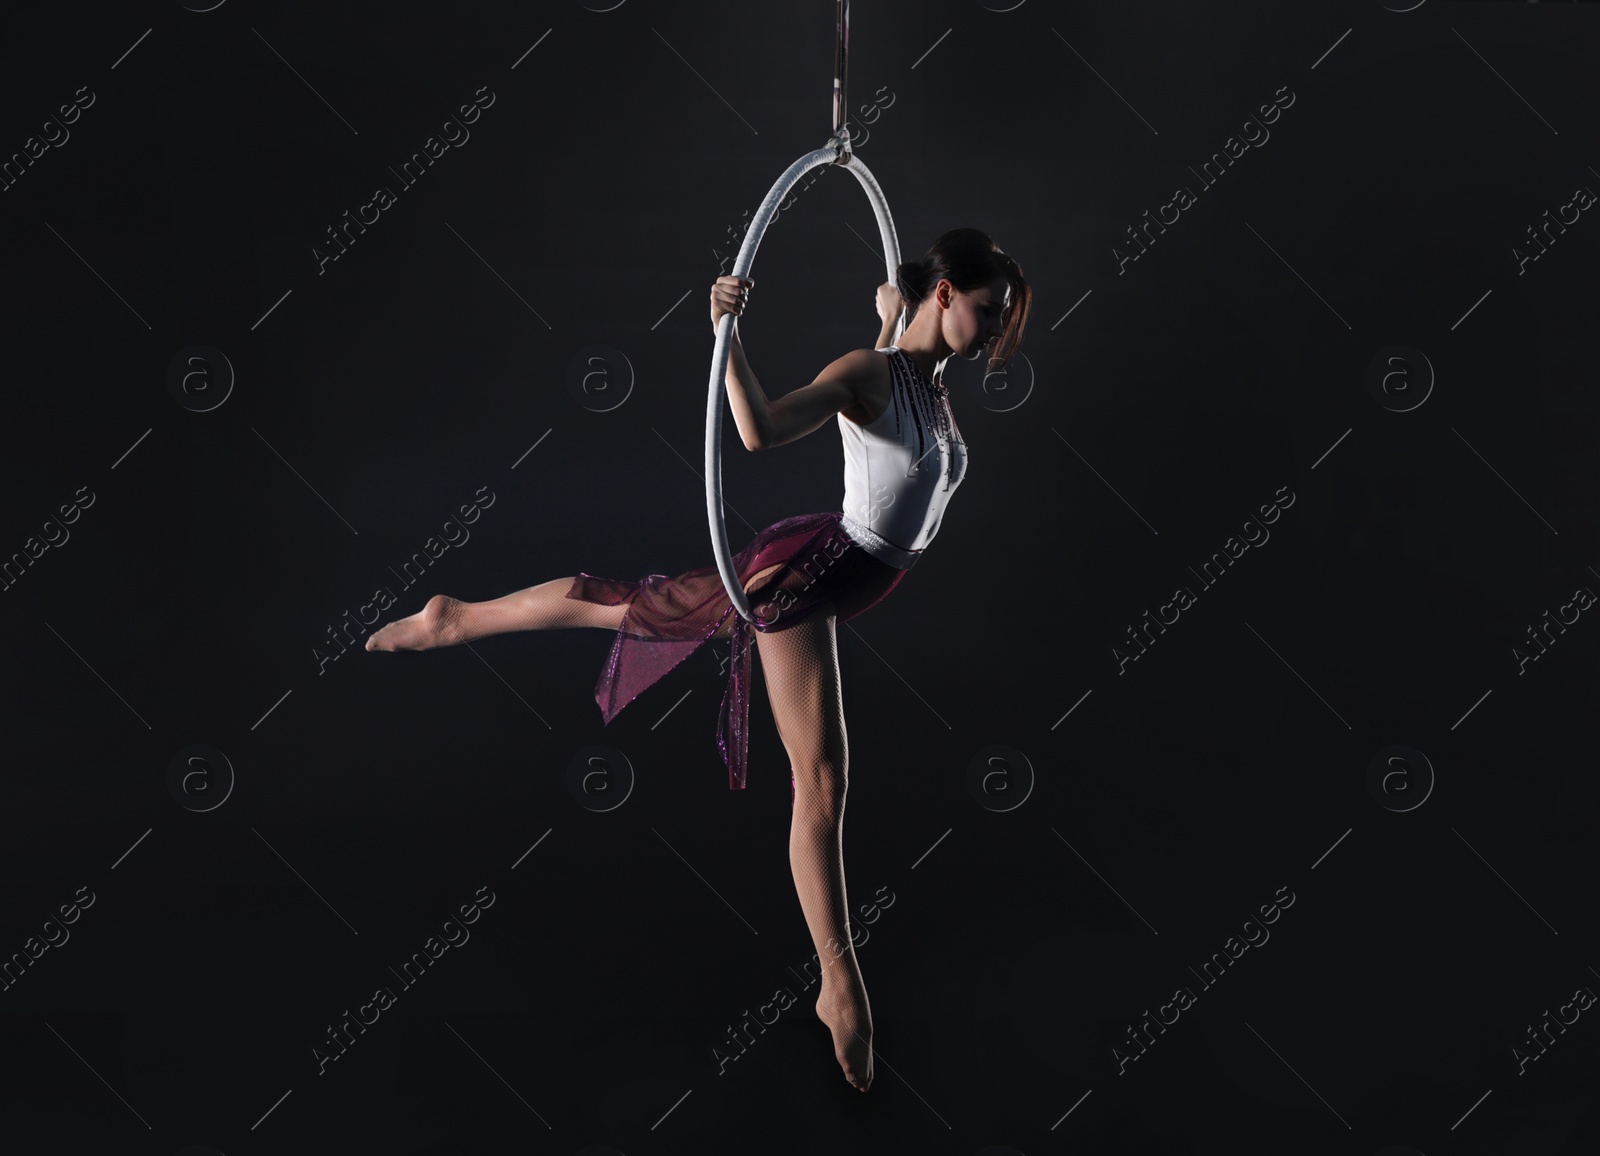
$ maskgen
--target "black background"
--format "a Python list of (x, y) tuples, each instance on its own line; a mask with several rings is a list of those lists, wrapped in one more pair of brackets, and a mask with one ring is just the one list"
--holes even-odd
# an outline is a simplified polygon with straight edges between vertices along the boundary
[[(326, 632), (388, 585), (408, 614), (436, 591), (476, 600), (579, 571), (626, 579), (711, 564), (701, 467), (710, 334), (706, 293), (774, 179), (831, 132), (833, 3), (247, 4), (36, 5), (8, 16), (0, 151), (10, 156), (82, 87), (94, 100), (0, 197), (7, 323), (0, 531), (6, 645), (2, 958), (23, 961), (6, 991), (5, 1136), (17, 1150), (151, 1152), (950, 1152), (1597, 1153), (1595, 1008), (1518, 1071), (1528, 1028), (1596, 983), (1595, 613), (1587, 610), (1519, 669), (1528, 627), (1600, 583), (1595, 534), (1595, 220), (1585, 211), (1541, 252), (1527, 234), (1600, 179), (1593, 117), (1600, 11), (1584, 5), (1345, 3), (856, 3), (848, 99), (909, 260), (949, 227), (982, 227), (1020, 261), (1037, 296), (1023, 351), (1003, 378), (954, 361), (947, 377), (972, 464), (934, 545), (886, 602), (838, 631), (852, 754), (845, 857), (861, 928), (879, 1064), (869, 1095), (850, 1089), (793, 973), (813, 952), (788, 871), (788, 768), (757, 676), (748, 790), (730, 791), (714, 742), (723, 648), (704, 648), (604, 728), (592, 692), (610, 640), (594, 630), (512, 634), (430, 654), (341, 653)], [(764, 234), (742, 335), (772, 397), (877, 335), (872, 295), (886, 268), (869, 203), (848, 174), (825, 171)], [(724, 480), (734, 546), (780, 517), (839, 508), (842, 454), (832, 429), (764, 455), (744, 454), (725, 421)], [(168, 763), (192, 743), (220, 750), (235, 775), (225, 803), (196, 812), (168, 789)], [(222, 350), (236, 381), (216, 409), (186, 409), (168, 388), (169, 366), (192, 345)], [(568, 764), (594, 743), (624, 755), (636, 777), (622, 806), (593, 811), (568, 786)], [(411, 990), (390, 973), (484, 887), (495, 901)], [(390, 173), (480, 89), (494, 100), (413, 188)], [(481, 492), (493, 500), (412, 589), (392, 573)], [(1294, 900), (1211, 989), (1192, 973), (1276, 897)], [(1294, 499), (1211, 589), (1192, 575), (1264, 505)], [(1289, 105), (1211, 187), (1193, 173), (1276, 94)], [(329, 1027), (388, 983), (399, 999), (318, 1074)], [(398, 201), (319, 273), (327, 229), (385, 185)], [(992, 744), (1015, 750), (1003, 804), (978, 802), (967, 769)], [(1368, 388), (1373, 361), (1395, 345), (1425, 354), (1433, 387), (1413, 356), (1391, 409)], [(1199, 998), (1136, 1059), (1126, 1031), (1187, 984)], [(1138, 657), (1125, 632), (1184, 585), (1198, 598)], [(1196, 199), (1140, 257), (1126, 234), (1183, 185)], [(585, 404), (568, 379), (590, 347), (606, 346), (610, 405)], [(727, 1033), (788, 983), (801, 999), (738, 1052)], [(24, 948), (81, 888), (95, 900), (37, 960)], [(1396, 744), (1414, 753), (1387, 795), (1369, 790), (1369, 765)], [(94, 503), (58, 525), (81, 486)]]

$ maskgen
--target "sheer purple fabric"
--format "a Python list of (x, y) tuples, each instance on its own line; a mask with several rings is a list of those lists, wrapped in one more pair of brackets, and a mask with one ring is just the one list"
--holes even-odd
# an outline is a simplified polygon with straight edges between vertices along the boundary
[[(730, 676), (719, 716), (717, 742), (729, 771), (729, 789), (745, 789), (747, 764), (751, 628), (733, 607), (715, 566), (691, 570), (675, 576), (653, 574), (632, 582), (579, 573), (565, 597), (611, 606), (628, 604), (594, 695), (607, 725), (629, 703), (719, 632), (732, 615)], [(748, 589), (756, 630), (777, 632), (803, 621), (831, 599), (840, 623), (858, 615), (885, 597), (906, 573), (863, 551), (840, 527), (840, 512), (794, 515), (765, 528), (734, 557), (735, 569)], [(751, 578), (776, 566), (776, 571), (751, 588)]]

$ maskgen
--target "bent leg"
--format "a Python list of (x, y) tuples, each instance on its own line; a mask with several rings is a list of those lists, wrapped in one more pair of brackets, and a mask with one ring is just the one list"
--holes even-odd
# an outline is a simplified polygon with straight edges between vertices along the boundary
[(842, 828), (848, 773), (848, 754), (835, 635), (835, 608), (831, 603), (789, 629), (757, 634), (762, 666), (777, 727), (794, 771), (795, 795), (790, 837), (790, 856), (795, 885), (824, 976), (816, 1012), (833, 1033), (837, 1057), (849, 1081), (864, 1092), (873, 1079), (870, 1008), (851, 939), (842, 850)]

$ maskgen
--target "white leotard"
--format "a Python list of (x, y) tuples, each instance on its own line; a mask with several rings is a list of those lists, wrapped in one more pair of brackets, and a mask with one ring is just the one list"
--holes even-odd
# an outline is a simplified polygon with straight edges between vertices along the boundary
[(945, 389), (934, 386), (906, 352), (893, 345), (877, 350), (888, 355), (892, 381), (891, 398), (881, 415), (865, 426), (837, 414), (845, 453), (842, 528), (853, 541), (875, 557), (900, 569), (909, 569), (936, 534), (948, 499), (963, 479), (967, 465), (966, 447), (956, 426)]

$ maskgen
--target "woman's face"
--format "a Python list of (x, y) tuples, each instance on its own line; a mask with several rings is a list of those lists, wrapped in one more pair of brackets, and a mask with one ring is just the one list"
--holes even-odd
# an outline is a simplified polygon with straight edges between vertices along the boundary
[(975, 360), (1004, 333), (1003, 313), (1009, 303), (1010, 285), (1003, 276), (988, 284), (967, 292), (956, 290), (952, 284), (950, 303), (942, 315), (942, 336), (954, 355), (966, 360)]

